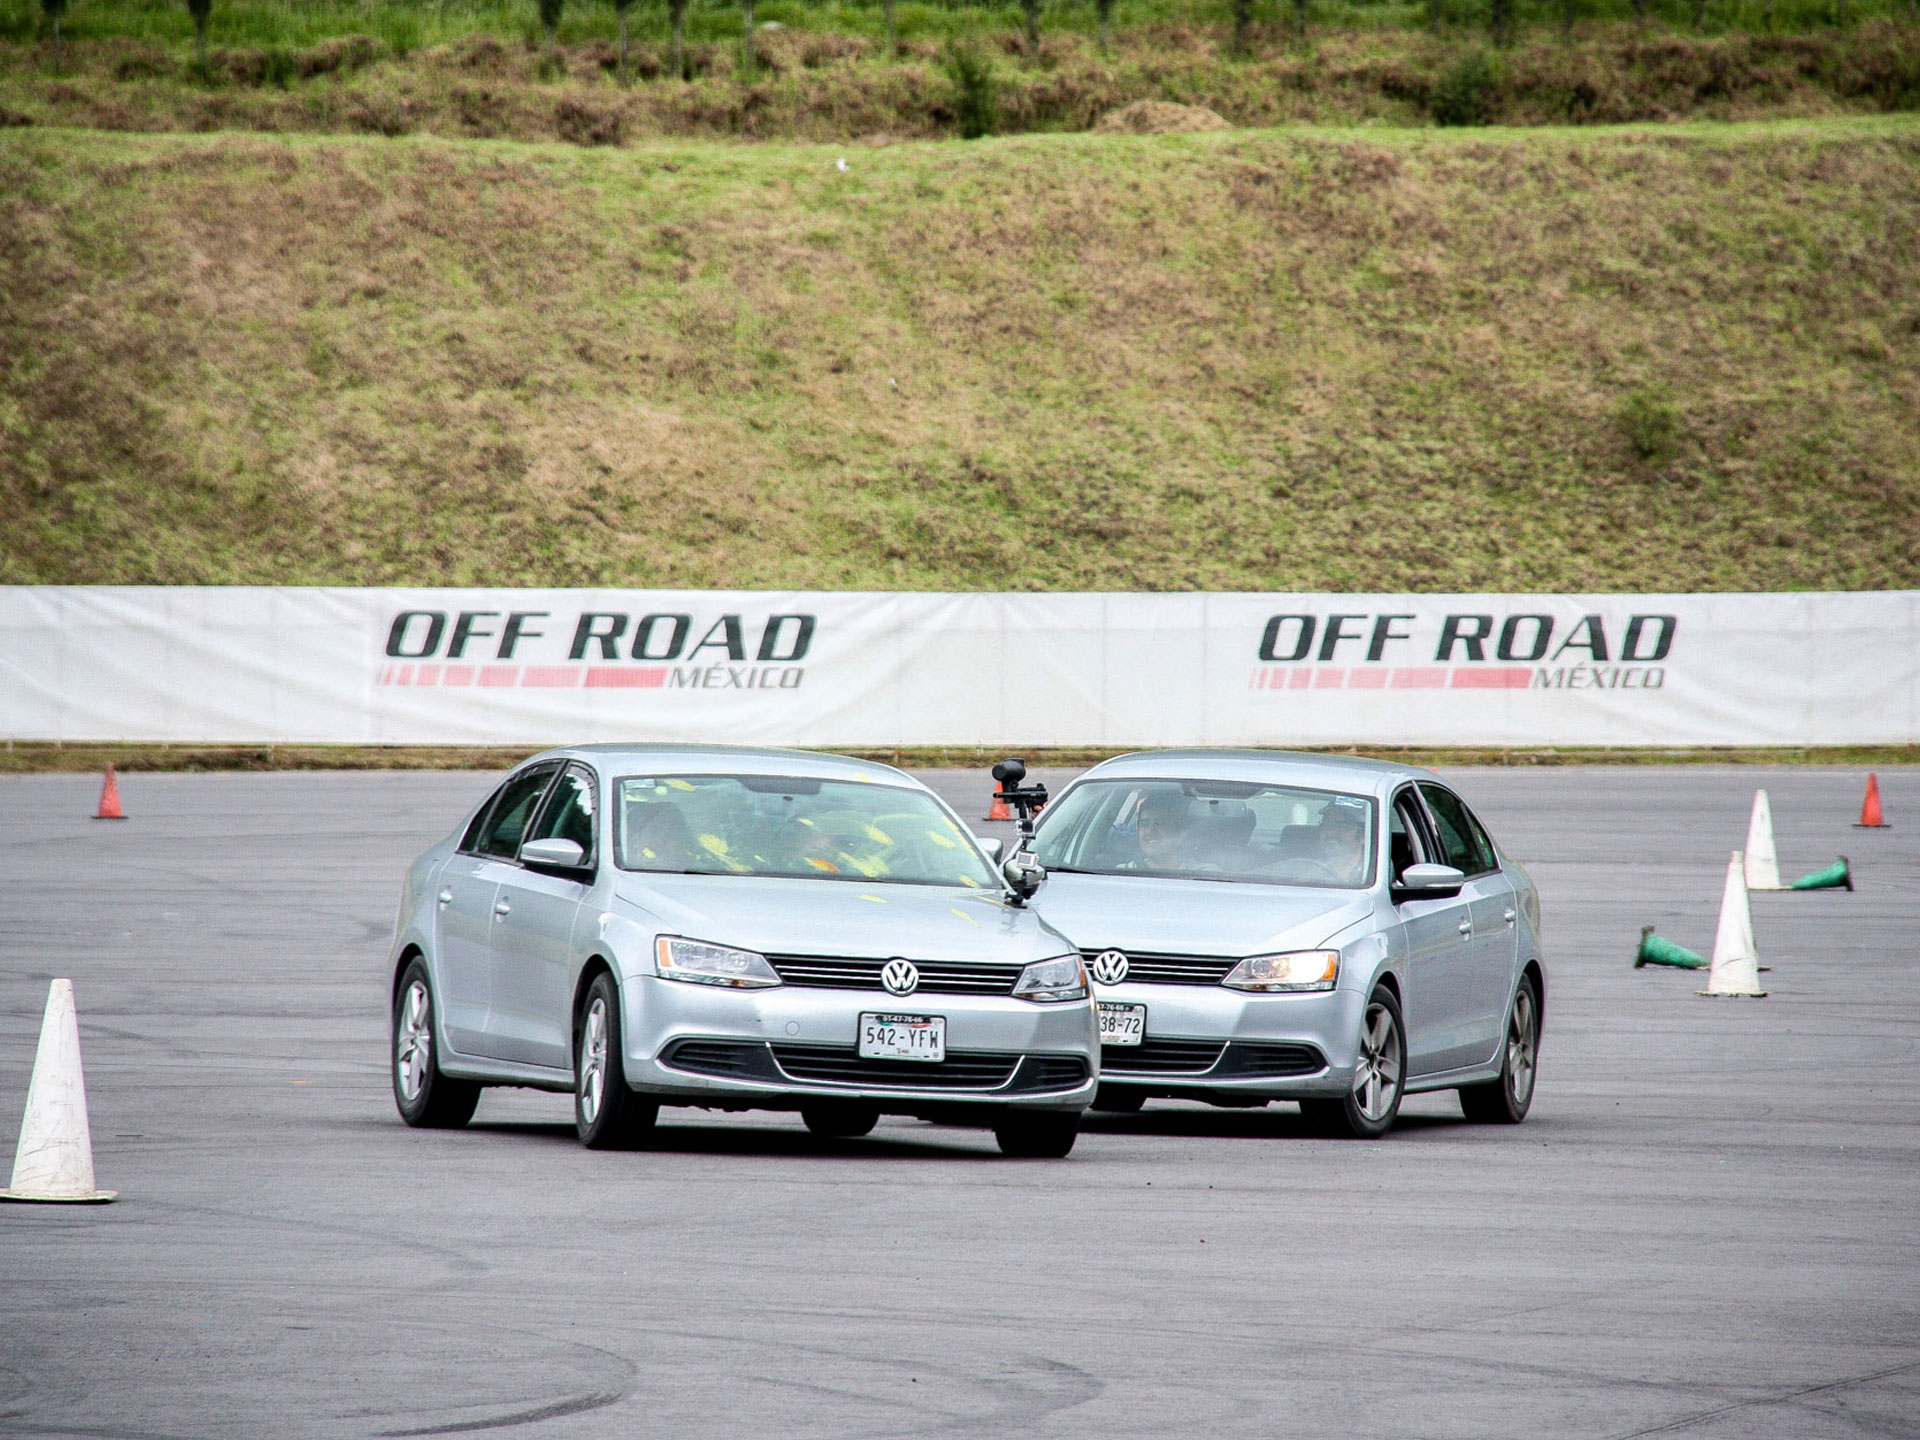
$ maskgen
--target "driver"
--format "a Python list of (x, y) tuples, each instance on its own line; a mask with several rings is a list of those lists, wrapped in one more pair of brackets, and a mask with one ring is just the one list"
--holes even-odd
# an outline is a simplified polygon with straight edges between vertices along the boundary
[(1335, 802), (1325, 806), (1317, 828), (1315, 858), (1333, 872), (1342, 884), (1357, 885), (1364, 879), (1367, 867), (1367, 818), (1362, 806)]
[(1135, 837), (1138, 859), (1125, 867), (1144, 870), (1175, 870), (1181, 868), (1189, 846), (1192, 815), (1189, 799), (1178, 791), (1158, 790), (1148, 793), (1140, 802), (1136, 815)]

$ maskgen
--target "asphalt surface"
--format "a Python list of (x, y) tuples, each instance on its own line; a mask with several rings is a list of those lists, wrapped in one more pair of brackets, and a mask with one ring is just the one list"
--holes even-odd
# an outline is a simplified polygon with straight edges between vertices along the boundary
[[(123, 1198), (100, 1209), (0, 1206), (0, 1436), (358, 1437), (507, 1431), (546, 1437), (1259, 1436), (1887, 1437), (1920, 1435), (1920, 772), (1881, 774), (1892, 830), (1857, 831), (1858, 772), (1677, 769), (1480, 771), (1453, 777), (1543, 886), (1551, 974), (1539, 1099), (1520, 1129), (1467, 1126), (1450, 1096), (1420, 1097), (1381, 1144), (1306, 1139), (1291, 1106), (1237, 1113), (1173, 1104), (1094, 1122), (1065, 1162), (1008, 1162), (984, 1134), (887, 1121), (871, 1140), (824, 1147), (791, 1119), (669, 1111), (653, 1150), (609, 1156), (577, 1148), (566, 1097), (493, 1091), (468, 1132), (409, 1132), (395, 1117), (385, 1072), (384, 955), (403, 866), (489, 785), (475, 774), (132, 776), (123, 782), (128, 822), (90, 821), (96, 782), (82, 777), (0, 778), (0, 1165), (10, 1155), (49, 977), (76, 981), (99, 1179)], [(1700, 976), (1629, 968), (1643, 922), (1696, 949), (1710, 948), (1724, 870), (1758, 783), (1769, 786), (1786, 873), (1852, 856), (1860, 891), (1754, 897), (1767, 1000), (1696, 999)], [(985, 807), (984, 776), (937, 776), (969, 816)]]

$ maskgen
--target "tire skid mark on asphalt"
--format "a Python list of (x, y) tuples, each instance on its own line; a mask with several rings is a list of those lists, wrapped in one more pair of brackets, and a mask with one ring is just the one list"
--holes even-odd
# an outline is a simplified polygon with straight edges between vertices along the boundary
[[(463, 1279), (492, 1274), (495, 1267), (464, 1252), (415, 1235), (400, 1236), (377, 1229), (334, 1224), (312, 1219), (293, 1219), (270, 1213), (163, 1200), (151, 1200), (142, 1202), (157, 1211), (178, 1215), (197, 1215), (255, 1226), (276, 1227), (303, 1236), (322, 1235), (382, 1245), (411, 1254), (423, 1252), (438, 1258)], [(410, 1295), (422, 1293), (420, 1286), (408, 1284), (393, 1287)], [(458, 1283), (451, 1274), (440, 1286), (425, 1289), (449, 1288)]]
[(1660, 1424), (1610, 1436), (1607, 1440), (1639, 1440), (1648, 1436), (1673, 1433), (1729, 1415), (1753, 1409), (1788, 1403), (1814, 1395), (1834, 1392), (1887, 1379), (1897, 1375), (1920, 1371), (1920, 1359), (1878, 1371), (1752, 1398), (1684, 1415)]
[[(469, 1433), (520, 1426), (585, 1413), (619, 1404), (632, 1393), (639, 1369), (634, 1360), (598, 1346), (557, 1338), (523, 1326), (478, 1322), (478, 1326), (502, 1336), (515, 1337), (596, 1358), (603, 1368), (611, 1368), (617, 1375), (579, 1394), (557, 1398), (524, 1397), (516, 1400), (489, 1402), (496, 1407), (506, 1405), (514, 1407), (503, 1413), (422, 1426), (376, 1431), (379, 1437), (409, 1437)], [(400, 1419), (395, 1412), (363, 1409), (335, 1416), (340, 1419)], [(475, 1322), (465, 1322), (461, 1334), (475, 1327)], [(448, 1406), (441, 1409), (478, 1408)], [(452, 1327), (438, 1327), (450, 1333)]]
[[(1015, 1377), (989, 1377), (952, 1367), (887, 1357), (866, 1356), (826, 1347), (786, 1345), (791, 1349), (905, 1371), (915, 1370), (984, 1391), (995, 1402), (992, 1411), (976, 1414), (947, 1408), (940, 1411), (946, 1418), (943, 1422), (929, 1426), (924, 1408), (916, 1417), (914, 1429), (917, 1435), (963, 1434), (977, 1431), (994, 1437), (1012, 1433), (1007, 1427), (1026, 1427), (1055, 1414), (1083, 1405), (1098, 1397), (1105, 1390), (1107, 1381), (1080, 1367), (1044, 1356), (1021, 1357), (1015, 1361), (1043, 1378), (1079, 1382), (1070, 1386), (1038, 1384)], [(760, 1375), (754, 1378), (761, 1385), (883, 1405), (885, 1399), (853, 1389)], [(898, 1421), (885, 1429), (850, 1432), (847, 1440), (898, 1440)]]

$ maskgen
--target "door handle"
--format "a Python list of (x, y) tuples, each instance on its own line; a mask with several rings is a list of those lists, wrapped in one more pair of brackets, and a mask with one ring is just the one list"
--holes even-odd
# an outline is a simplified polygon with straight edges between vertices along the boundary
[(497, 899), (494, 909), (495, 917), (504, 918), (510, 914), (511, 904), (506, 898)]
[(447, 888), (442, 890), (437, 897), (438, 905), (443, 908), (450, 904), (454, 897), (451, 889)]
[(1457, 928), (1462, 935), (1470, 935), (1472, 932), (1472, 923), (1470, 919), (1461, 920)]
[(1504, 920), (1507, 925), (1511, 926), (1515, 923), (1516, 917), (1516, 912), (1511, 908), (1507, 908), (1504, 912)]

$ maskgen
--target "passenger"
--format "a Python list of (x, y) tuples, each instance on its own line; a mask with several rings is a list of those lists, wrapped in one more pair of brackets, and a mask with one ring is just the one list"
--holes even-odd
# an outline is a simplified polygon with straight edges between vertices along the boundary
[(628, 860), (636, 869), (670, 871), (686, 870), (693, 866), (695, 849), (690, 828), (678, 809), (670, 803), (656, 802), (645, 807), (645, 812), (628, 818)]

